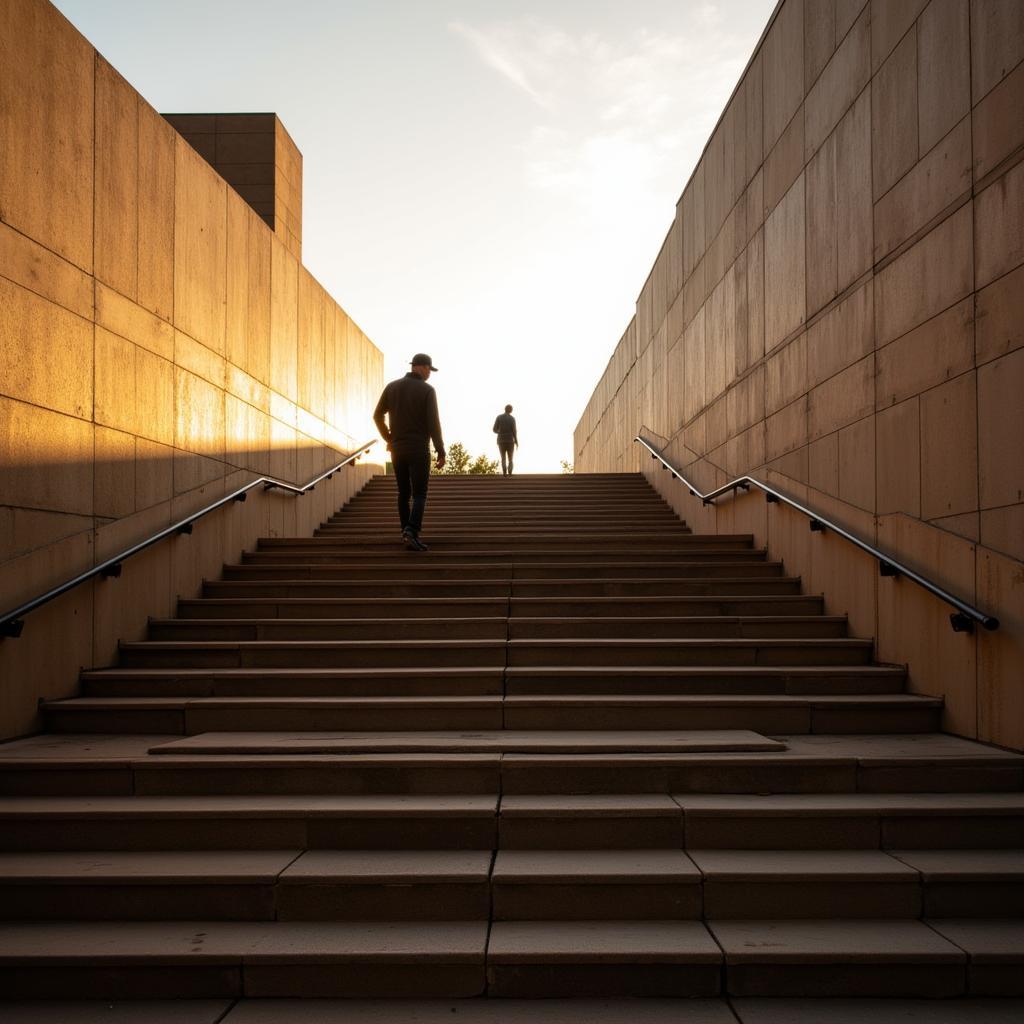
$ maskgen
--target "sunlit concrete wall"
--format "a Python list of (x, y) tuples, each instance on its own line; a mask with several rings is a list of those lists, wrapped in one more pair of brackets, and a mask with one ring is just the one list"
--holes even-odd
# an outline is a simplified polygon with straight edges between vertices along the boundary
[[(242, 198), (137, 93), (46, 0), (3, 0), (0, 17), (0, 613), (26, 600), (261, 474), (304, 483), (374, 434), (369, 414), (382, 380), (382, 355)], [(259, 536), (309, 533), (365, 481), (371, 466), (345, 470), (302, 499), (261, 491), (197, 524), (194, 534), (169, 541), (126, 563), (122, 578), (89, 584), (28, 617), (21, 640), (0, 640), (0, 737), (34, 729), (37, 699), (73, 693), (80, 667), (114, 663), (118, 639), (142, 638), (148, 616), (173, 615), (177, 596), (189, 596)]]
[[(1004, 745), (1024, 748), (1024, 219), (1024, 4), (1017, 0), (786, 0), (780, 3), (677, 205), (676, 215), (628, 325), (575, 431), (576, 471), (644, 470), (697, 530), (752, 531), (813, 592), (825, 592), (829, 611), (849, 614), (853, 634), (876, 637), (880, 660), (908, 664), (914, 690), (946, 697), (948, 729)], [(631, 442), (643, 430), (705, 491), (741, 473), (753, 473), (836, 519), (1003, 619), (1003, 630), (971, 636), (950, 632), (947, 607), (904, 582), (878, 579), (876, 563), (827, 534), (810, 534), (806, 520), (750, 495), (706, 510)]]

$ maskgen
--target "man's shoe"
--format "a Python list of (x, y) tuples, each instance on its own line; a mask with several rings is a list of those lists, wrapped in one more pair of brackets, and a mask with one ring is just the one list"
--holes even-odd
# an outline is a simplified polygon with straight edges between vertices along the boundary
[(406, 549), (417, 551), (429, 551), (428, 546), (421, 541), (416, 534), (411, 531), (406, 531), (405, 536)]

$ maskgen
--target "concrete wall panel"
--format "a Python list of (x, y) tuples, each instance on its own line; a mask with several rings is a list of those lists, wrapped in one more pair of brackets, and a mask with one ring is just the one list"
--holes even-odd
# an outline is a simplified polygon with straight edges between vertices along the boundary
[(1014, 0), (971, 0), (971, 24), (970, 28), (972, 49), (971, 75), (973, 103), (977, 103), (1024, 59), (1024, 6)]
[(97, 56), (95, 79), (95, 168), (94, 259), (95, 275), (123, 295), (136, 300), (138, 292), (138, 217), (139, 183), (138, 95), (106, 61)]
[[(39, 296), (0, 277), (0, 308), (5, 313), (0, 320), (0, 364), (3, 368), (3, 392), (10, 397), (82, 418), (91, 417), (93, 399), (92, 364), (92, 323)], [(62, 339), (60, 345), (53, 344), (56, 338)]]
[(919, 19), (918, 48), (919, 144), (921, 155), (925, 154), (969, 112), (971, 107), (970, 70), (969, 0), (932, 0)]
[(52, 5), (34, 0), (7, 0), (0, 8), (0, 93), (4, 98), (4, 116), (0, 139), (0, 219), (84, 270), (91, 271), (93, 263), (94, 50)]
[(226, 186), (190, 146), (180, 139), (176, 143), (175, 181), (174, 306), (174, 325), (216, 351), (223, 353), (225, 340), (226, 266)]
[(175, 133), (165, 121), (140, 98), (138, 104), (138, 243), (137, 261), (138, 303), (166, 321), (172, 320), (174, 289), (174, 215)]

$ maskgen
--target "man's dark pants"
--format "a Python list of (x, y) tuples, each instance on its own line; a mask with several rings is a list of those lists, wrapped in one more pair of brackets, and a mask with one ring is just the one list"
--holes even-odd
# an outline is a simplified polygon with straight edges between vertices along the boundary
[(430, 458), (428, 450), (421, 453), (407, 454), (393, 454), (392, 462), (398, 489), (398, 509), (403, 531), (407, 528), (418, 537), (421, 530), (426, 501), (430, 471)]
[(504, 475), (511, 475), (513, 468), (513, 463), (514, 443), (507, 443), (499, 442), (498, 446), (501, 457), (502, 471)]

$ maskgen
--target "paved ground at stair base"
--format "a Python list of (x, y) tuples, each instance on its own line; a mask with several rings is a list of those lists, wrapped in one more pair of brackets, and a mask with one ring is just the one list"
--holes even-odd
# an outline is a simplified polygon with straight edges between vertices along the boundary
[(268, 1000), (153, 1002), (66, 1002), (0, 1003), (0, 1018), (7, 1024), (592, 1024), (865, 1024), (1017, 1024), (1024, 1019), (1024, 1000), (842, 1000), (740, 999), (736, 1000), (597, 1000), (419, 1001)]

